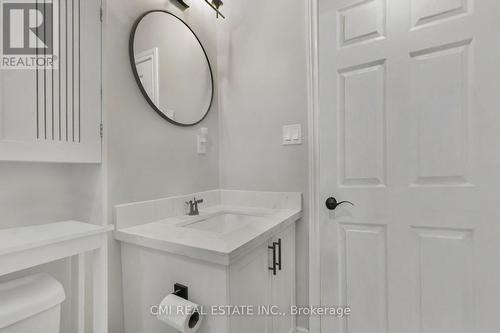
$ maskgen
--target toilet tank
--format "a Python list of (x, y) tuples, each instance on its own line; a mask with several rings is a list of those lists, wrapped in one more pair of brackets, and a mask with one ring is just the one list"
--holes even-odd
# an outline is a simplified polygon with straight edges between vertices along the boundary
[(59, 333), (60, 329), (60, 316), (61, 304), (65, 299), (65, 293), (61, 284), (48, 274), (38, 274), (2, 283), (0, 285), (0, 333), (33, 333), (37, 332), (50, 333)]

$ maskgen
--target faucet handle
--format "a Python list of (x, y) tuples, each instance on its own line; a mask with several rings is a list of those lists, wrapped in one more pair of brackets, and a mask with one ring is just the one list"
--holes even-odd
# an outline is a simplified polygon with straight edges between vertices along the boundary
[(198, 199), (194, 198), (193, 204), (194, 208), (194, 215), (199, 215), (199, 211), (198, 206), (199, 203), (203, 203), (203, 199), (196, 200)]
[(191, 216), (195, 215), (199, 215), (199, 211), (198, 206), (199, 203), (203, 203), (204, 200), (202, 199), (197, 200), (195, 196), (193, 199), (194, 200), (186, 201), (186, 205), (187, 205), (189, 209), (189, 214), (187, 214)]
[(185, 201), (186, 208), (189, 212), (190, 214), (193, 210), (193, 205), (194, 207), (193, 201)]

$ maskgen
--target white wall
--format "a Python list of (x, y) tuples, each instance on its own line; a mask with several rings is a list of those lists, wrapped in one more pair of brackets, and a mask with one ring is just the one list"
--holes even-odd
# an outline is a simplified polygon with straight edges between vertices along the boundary
[(73, 207), (71, 191), (72, 180), (71, 173), (71, 167), (64, 165), (6, 162), (0, 162), (0, 210), (1, 214), (0, 223), (1, 228), (6, 228), (32, 224), (39, 224), (64, 220), (73, 218)]
[[(227, 15), (227, 19), (218, 21), (219, 58), (220, 106), (220, 182), (222, 188), (231, 189), (282, 191), (302, 191), (305, 195), (304, 205), (307, 201), (307, 141), (301, 146), (282, 146), (282, 125), (302, 123), (304, 137), (307, 138), (306, 29), (305, 0), (254, 0), (252, 1), (225, 1), (223, 12)], [(305, 218), (297, 225), (297, 301), (299, 305), (308, 305), (308, 223)], [(298, 326), (308, 328), (308, 318), (298, 318)]]
[[(209, 115), (199, 126), (184, 128), (173, 125), (164, 120), (152, 110), (142, 96), (132, 74), (128, 53), (129, 34), (136, 18), (145, 11), (153, 9), (163, 9), (168, 10), (180, 16), (189, 23), (204, 45), (211, 61), (215, 74), (217, 64), (215, 34), (216, 21), (209, 7), (202, 1), (190, 1), (191, 8), (184, 12), (166, 0), (107, 0), (105, 23), (105, 59), (104, 70), (105, 84), (106, 136), (107, 143), (108, 203), (110, 208), (116, 204), (157, 198), (218, 188), (219, 184), (218, 127), (217, 102), (213, 107)], [(110, 333), (123, 333), (123, 317), (121, 289), (121, 265), (119, 244), (111, 239), (110, 244), (109, 276), (110, 280)], [(209, 129), (209, 151), (207, 155), (197, 155), (196, 150), (196, 136), (202, 126)], [(112, 222), (112, 216), (108, 215), (109, 221)]]
[(9, 162), (0, 162), (0, 228), (6, 228), (62, 221), (71, 219), (94, 223), (100, 223), (100, 165), (89, 165), (75, 166), (64, 164)]

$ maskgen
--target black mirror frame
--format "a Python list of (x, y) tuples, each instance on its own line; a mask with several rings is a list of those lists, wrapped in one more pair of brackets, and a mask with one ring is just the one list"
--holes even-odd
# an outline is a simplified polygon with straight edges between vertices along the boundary
[[(129, 41), (129, 56), (133, 74), (136, 81), (142, 94), (148, 103), (162, 118), (175, 125), (186, 127), (197, 125), (206, 118), (212, 106), (214, 98), (214, 81), (212, 67), (208, 55), (199, 38), (187, 23), (174, 14), (164, 10), (150, 10), (141, 15), (135, 22), (132, 28)], [(184, 24), (192, 33), (200, 45), (205, 56), (209, 69), (212, 89), (210, 103), (202, 118), (196, 122), (188, 124), (180, 123), (170, 118), (163, 113), (157, 105), (153, 102), (144, 88), (141, 82), (136, 68), (135, 61), (134, 42), (137, 29), (141, 21), (148, 15), (156, 12), (165, 13), (174, 17)]]

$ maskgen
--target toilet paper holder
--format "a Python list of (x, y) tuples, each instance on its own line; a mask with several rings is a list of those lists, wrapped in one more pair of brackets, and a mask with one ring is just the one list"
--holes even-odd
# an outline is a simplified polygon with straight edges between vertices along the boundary
[(188, 287), (179, 283), (175, 283), (174, 286), (174, 290), (173, 294), (177, 296), (186, 300), (188, 300)]
[[(188, 287), (179, 283), (174, 283), (174, 291), (166, 296), (164, 298), (160, 303), (159, 308), (164, 309), (170, 309), (173, 307), (174, 311), (169, 310), (160, 312), (156, 318), (174, 329), (178, 332), (183, 333), (196, 333), (200, 326), (202, 321), (202, 316), (198, 309), (200, 306), (188, 300)], [(179, 312), (179, 306), (184, 310)]]

